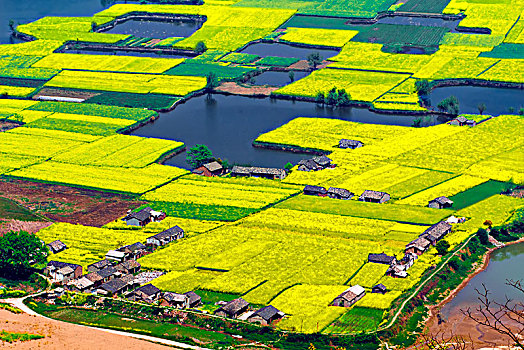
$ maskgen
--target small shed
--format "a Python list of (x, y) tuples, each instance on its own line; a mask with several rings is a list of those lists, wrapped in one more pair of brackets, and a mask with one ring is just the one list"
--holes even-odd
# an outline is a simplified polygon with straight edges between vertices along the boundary
[(333, 300), (333, 306), (349, 307), (356, 303), (359, 300), (363, 298), (366, 292), (363, 287), (359, 285), (355, 285), (347, 289)]
[(222, 165), (216, 161), (213, 161), (195, 169), (193, 172), (199, 175), (202, 175), (208, 177), (213, 177), (222, 175), (224, 173), (224, 169)]
[(405, 253), (410, 253), (415, 254), (419, 256), (421, 255), (430, 247), (431, 243), (430, 241), (422, 237), (418, 237), (418, 238), (414, 240), (407, 244), (405, 249)]
[(162, 232), (150, 237), (146, 241), (147, 245), (156, 246), (156, 247), (165, 245), (175, 240), (180, 239), (184, 237), (184, 230), (178, 226), (174, 226)]
[(452, 201), (448, 198), (444, 196), (440, 196), (430, 201), (429, 200), (428, 207), (438, 209), (442, 209), (451, 207), (453, 205), (453, 201)]
[(237, 298), (227, 303), (216, 310), (215, 310), (214, 314), (222, 317), (237, 318), (245, 312), (248, 311), (249, 306), (248, 302), (241, 298)]
[(134, 226), (144, 226), (150, 222), (152, 221), (151, 214), (152, 209), (148, 207), (146, 207), (137, 212), (130, 212), (127, 216), (123, 218), (127, 225)]
[(320, 155), (322, 156), (316, 156), (311, 159), (320, 167), (324, 169), (324, 168), (331, 167), (332, 165), (332, 160), (325, 155)]
[(311, 159), (305, 159), (307, 160), (303, 160), (299, 161), (297, 170), (298, 169), (300, 171), (305, 171), (309, 172), (310, 171), (315, 171), (320, 170), (323, 168), (320, 166)]
[(384, 203), (390, 200), (390, 196), (388, 193), (370, 190), (365, 190), (359, 198), (360, 201), (378, 203)]
[(351, 199), (354, 195), (355, 194), (346, 189), (340, 188), (331, 187), (327, 190), (327, 194), (330, 198), (346, 200)]
[(46, 245), (51, 253), (56, 254), (67, 249), (67, 247), (63, 242), (59, 240), (56, 240)]
[(450, 121), (449, 124), (453, 125), (464, 126), (469, 126), (471, 127), (476, 126), (477, 123), (473, 120), (469, 119), (464, 116), (460, 116)]
[(363, 144), (362, 142), (357, 140), (341, 139), (339, 142), (339, 143), (338, 147), (344, 149), (355, 149), (363, 146)]
[(183, 294), (189, 298), (188, 301), (188, 307), (190, 308), (194, 308), (200, 305), (201, 303), (201, 297), (193, 291), (190, 291)]
[(306, 185), (303, 191), (304, 194), (307, 195), (323, 196), (327, 195), (327, 190), (323, 187), (320, 186)]
[(370, 253), (368, 256), (368, 262), (372, 263), (376, 263), (390, 265), (396, 263), (396, 258), (393, 256), (388, 256), (388, 255), (384, 253), (376, 254)]
[(183, 308), (187, 308), (189, 305), (189, 298), (187, 295), (170, 292), (166, 292), (162, 294), (161, 301), (160, 305), (164, 306), (168, 306), (183, 309)]
[(276, 308), (271, 305), (268, 305), (256, 311), (246, 319), (250, 322), (257, 323), (265, 326), (269, 325), (278, 320), (282, 319), (286, 315)]
[(372, 293), (375, 293), (386, 294), (388, 290), (387, 289), (383, 284), (378, 284), (372, 287)]

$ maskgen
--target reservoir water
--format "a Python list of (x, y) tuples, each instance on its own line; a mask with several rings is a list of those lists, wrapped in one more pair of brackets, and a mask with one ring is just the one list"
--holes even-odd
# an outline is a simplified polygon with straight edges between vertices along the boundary
[(202, 27), (203, 21), (189, 19), (177, 20), (145, 20), (131, 19), (117, 24), (112, 28), (104, 31), (105, 33), (133, 35), (137, 37), (148, 37), (158, 39), (163, 39), (171, 37), (189, 37), (196, 31)]
[(241, 51), (242, 53), (253, 54), (263, 57), (272, 56), (295, 58), (303, 60), (312, 53), (316, 52), (320, 53), (321, 57), (325, 59), (332, 57), (338, 54), (338, 50), (311, 48), (301, 47), (280, 43), (258, 43), (250, 45)]

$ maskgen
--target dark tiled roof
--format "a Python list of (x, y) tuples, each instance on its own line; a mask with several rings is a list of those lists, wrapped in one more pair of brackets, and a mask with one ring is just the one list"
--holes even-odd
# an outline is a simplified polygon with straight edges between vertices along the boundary
[(320, 156), (317, 156), (312, 158), (313, 161), (319, 165), (324, 167), (329, 165), (332, 161), (331, 159), (324, 155)]
[(141, 266), (139, 262), (135, 260), (126, 260), (128, 261), (123, 262), (116, 266), (117, 271), (118, 270), (120, 266), (121, 267), (126, 270), (130, 270), (136, 268), (140, 268)]
[(366, 190), (362, 193), (361, 197), (375, 199), (379, 200), (383, 198), (388, 193), (376, 191), (370, 190)]
[(363, 144), (362, 143), (362, 142), (357, 140), (341, 139), (339, 142), (339, 147), (342, 148), (349, 148), (356, 147)]
[(133, 212), (129, 214), (128, 215), (125, 219), (129, 219), (134, 218), (140, 221), (145, 221), (150, 218), (150, 212), (153, 210), (149, 207), (146, 207), (137, 212)]
[(265, 307), (258, 310), (251, 315), (254, 316), (258, 316), (267, 321), (271, 320), (274, 316), (280, 313), (280, 311), (271, 305), (269, 305)]
[(144, 250), (148, 248), (143, 244), (144, 243), (138, 242), (124, 247), (122, 248), (126, 248), (130, 251), (133, 252), (135, 252), (139, 250)]
[(272, 168), (250, 167), (234, 166), (231, 172), (235, 174), (252, 175), (285, 175), (286, 173), (285, 169)]
[(406, 245), (406, 249), (413, 247), (420, 248), (418, 249), (425, 250), (430, 244), (431, 246), (431, 242), (426, 239), (422, 237), (419, 237)]
[(346, 300), (350, 302), (356, 298), (363, 293), (365, 293), (365, 290), (360, 285), (356, 285), (347, 289), (338, 296), (337, 298), (341, 298)]
[(447, 204), (451, 205), (454, 203), (450, 199), (444, 196), (441, 196), (436, 198), (429, 202), (436, 202), (442, 205)]
[(200, 296), (193, 291), (189, 291), (189, 292), (184, 293), (187, 297), (188, 295), (190, 304), (192, 304), (196, 302), (200, 302), (201, 298)]
[(58, 261), (49, 261), (47, 265), (48, 267), (51, 266), (55, 267), (59, 269), (67, 266), (72, 268), (74, 270), (80, 266), (80, 265), (69, 263), (62, 262)]
[(109, 266), (98, 271), (97, 273), (104, 279), (113, 275), (118, 272), (113, 266)]
[(156, 294), (160, 292), (160, 289), (151, 284), (147, 284), (145, 285), (140, 287), (135, 290), (135, 292), (141, 292), (148, 296), (151, 296)]
[(165, 292), (163, 295), (163, 299), (164, 299), (169, 302), (173, 302), (174, 301), (179, 302), (183, 302), (190, 297), (186, 296), (188, 295), (175, 293), (169, 292)]
[(216, 310), (222, 310), (226, 312), (227, 314), (232, 315), (237, 313), (248, 306), (249, 304), (248, 302), (241, 298), (237, 298), (229, 302), (223, 306)]
[(451, 224), (448, 223), (444, 221), (442, 221), (432, 226), (426, 230), (424, 232), (420, 237), (423, 237), (427, 235), (431, 235), (435, 237), (438, 240), (442, 238), (446, 233), (446, 232), (452, 228)]
[(306, 185), (304, 189), (304, 192), (310, 192), (322, 194), (326, 194), (327, 192), (327, 190), (323, 187), (310, 185)]
[(55, 252), (60, 251), (66, 249), (67, 249), (67, 247), (64, 243), (59, 240), (56, 240), (52, 242), (46, 245)]
[(102, 281), (103, 279), (102, 275), (101, 277), (97, 272), (93, 272), (83, 276), (85, 277), (91, 281), (94, 282)]
[(105, 260), (98, 261), (92, 264), (88, 265), (88, 269), (91, 267), (93, 267), (100, 270), (101, 269), (103, 269), (109, 266), (112, 266), (112, 264), (110, 260), (104, 259)]
[(353, 193), (346, 189), (331, 187), (330, 187), (327, 192), (329, 194), (334, 194), (342, 197), (349, 198), (353, 197), (354, 195)]
[(373, 285), (373, 289), (377, 289), (381, 291), (387, 291), (387, 288), (382, 284), (378, 284), (374, 286)]
[(179, 234), (185, 232), (179, 226), (175, 226), (153, 236), (151, 236), (159, 240), (171, 237), (176, 236)]
[(127, 285), (127, 283), (122, 280), (118, 278), (110, 281), (101, 285), (99, 288), (107, 291), (113, 293), (117, 293), (124, 289)]
[(368, 257), (368, 261), (373, 263), (390, 264), (395, 260), (395, 257), (391, 256), (388, 256), (388, 255), (384, 253), (379, 253), (381, 254), (369, 254)]
[(321, 169), (321, 167), (311, 159), (306, 159), (308, 160), (301, 160), (298, 164), (299, 168), (301, 166), (303, 166), (310, 170), (314, 170)]

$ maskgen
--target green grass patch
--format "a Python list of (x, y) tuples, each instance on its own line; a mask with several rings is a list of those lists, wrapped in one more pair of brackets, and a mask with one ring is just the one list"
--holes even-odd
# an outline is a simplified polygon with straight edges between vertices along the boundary
[(299, 59), (295, 58), (280, 57), (272, 56), (268, 56), (263, 58), (259, 61), (255, 63), (258, 65), (261, 66), (276, 66), (287, 67), (299, 61)]
[(28, 79), (8, 78), (0, 78), (0, 85), (12, 86), (21, 87), (34, 87), (34, 88), (38, 87), (42, 85), (47, 81), (45, 80)]
[(451, 0), (409, 0), (397, 10), (400, 12), (408, 12), (429, 13), (442, 13), (442, 12)]
[(84, 104), (64, 102), (44, 101), (32, 106), (28, 109), (33, 110), (54, 112), (85, 115), (91, 115), (121, 119), (126, 119), (138, 121), (142, 121), (156, 115), (157, 112), (140, 109), (132, 109), (123, 107), (107, 106), (92, 104)]
[(152, 94), (138, 94), (114, 92), (104, 92), (85, 101), (88, 103), (134, 108), (144, 108), (156, 110), (169, 108), (180, 98), (166, 95)]
[(357, 42), (378, 43), (393, 47), (398, 46), (434, 47), (437, 47), (445, 33), (449, 32), (448, 28), (441, 27), (421, 26), (400, 25), (392, 24), (375, 24), (368, 27), (363, 27), (362, 30), (351, 40)]
[(465, 208), (469, 206), (477, 203), (494, 195), (498, 194), (506, 190), (509, 184), (508, 183), (492, 180), (491, 180), (450, 197), (450, 199), (454, 202), (452, 208), (459, 210)]
[(26, 125), (26, 127), (51, 130), (58, 130), (86, 134), (101, 136), (108, 136), (114, 134), (123, 127), (118, 125), (76, 120), (72, 120), (56, 119), (49, 117), (39, 119)]
[(353, 333), (372, 330), (376, 329), (382, 320), (384, 312), (382, 310), (358, 307), (354, 307), (341, 316), (325, 329), (324, 332), (329, 333)]
[(381, 204), (364, 202), (353, 200), (342, 201), (325, 197), (321, 197), (300, 195), (285, 201), (275, 206), (279, 208), (332, 214), (375, 219), (386, 220), (419, 224), (433, 224), (454, 213), (450, 210), (435, 210), (430, 208), (405, 205), (397, 205), (389, 203)]
[(206, 304), (208, 303), (215, 304), (216, 302), (223, 301), (230, 301), (240, 297), (240, 295), (236, 294), (225, 293), (205, 290), (196, 290), (195, 293), (202, 297), (202, 303)]
[(257, 211), (257, 209), (228, 206), (212, 205), (206, 205), (190, 203), (155, 202), (151, 202), (151, 206), (166, 213), (169, 216), (201, 220), (226, 221), (235, 221), (244, 217)]
[(24, 221), (41, 221), (41, 219), (33, 214), (32, 212), (20, 206), (14, 202), (6, 198), (0, 198), (0, 219), (14, 219)]
[(479, 57), (501, 58), (502, 59), (524, 59), (524, 44), (519, 44), (503, 43), (496, 46), (490, 51), (481, 53)]
[(176, 66), (164, 73), (168, 75), (187, 76), (207, 76), (211, 73), (214, 73), (219, 79), (226, 80), (232, 80), (242, 78), (245, 74), (254, 70), (256, 68), (234, 67), (226, 66), (213, 63), (190, 63), (186, 61), (185, 63)]
[(26, 341), (44, 338), (44, 336), (40, 335), (25, 333), (16, 333), (8, 332), (4, 330), (3, 330), (1, 331), (0, 332), (0, 340), (10, 343), (20, 341)]
[(319, 17), (298, 15), (295, 15), (289, 20), (280, 27), (281, 29), (290, 27), (299, 28), (308, 28), (331, 29), (344, 29), (346, 30), (351, 29), (351, 30), (356, 28), (355, 26), (347, 25), (348, 18)]
[(260, 56), (254, 54), (238, 53), (235, 52), (228, 55), (221, 59), (221, 61), (225, 62), (229, 62), (239, 64), (247, 64), (252, 63), (261, 58), (260, 57)]

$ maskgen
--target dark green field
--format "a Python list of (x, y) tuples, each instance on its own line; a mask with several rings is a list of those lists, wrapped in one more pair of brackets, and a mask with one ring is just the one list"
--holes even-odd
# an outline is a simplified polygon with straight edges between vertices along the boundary
[(371, 26), (363, 28), (353, 39), (353, 41), (362, 42), (378, 43), (390, 46), (405, 46), (428, 47), (437, 47), (445, 33), (450, 29), (442, 27), (420, 26), (416, 26), (389, 24), (376, 24)]
[(8, 199), (0, 197), (0, 219), (14, 219), (24, 221), (41, 221), (41, 219), (34, 215), (28, 210), (18, 205), (12, 201)]
[(400, 12), (407, 12), (428, 13), (441, 13), (451, 0), (409, 0), (397, 10)]
[(491, 180), (451, 197), (450, 198), (454, 203), (452, 207), (456, 210), (460, 210), (483, 200), (494, 195), (498, 194), (502, 192), (506, 189), (508, 185), (507, 183)]
[(88, 103), (126, 107), (137, 108), (144, 108), (156, 110), (162, 109), (166, 109), (172, 106), (180, 98), (165, 95), (149, 94), (138, 94), (114, 92), (104, 92), (99, 95), (93, 97), (85, 101)]
[(364, 331), (377, 328), (382, 319), (384, 311), (376, 309), (358, 307), (354, 307), (344, 314), (324, 330), (330, 333), (338, 333), (355, 332)]

